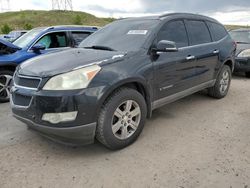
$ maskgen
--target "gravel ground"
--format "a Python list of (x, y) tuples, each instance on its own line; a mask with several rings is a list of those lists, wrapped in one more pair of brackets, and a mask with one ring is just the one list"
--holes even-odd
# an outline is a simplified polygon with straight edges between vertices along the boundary
[(200, 187), (215, 188), (250, 188), (250, 81), (242, 77), (235, 77), (228, 97), (222, 100), (214, 100), (201, 93), (196, 94), (154, 111), (152, 119), (148, 120), (144, 130), (137, 142), (124, 150), (113, 152), (106, 149), (98, 143), (85, 147), (73, 148), (57, 144), (39, 136), (35, 133), (28, 131), (24, 125), (13, 118), (8, 104), (0, 104), (0, 188), (66, 188), (71, 187), (88, 188), (95, 187), (99, 188), (124, 187), (137, 187), (192, 188)]

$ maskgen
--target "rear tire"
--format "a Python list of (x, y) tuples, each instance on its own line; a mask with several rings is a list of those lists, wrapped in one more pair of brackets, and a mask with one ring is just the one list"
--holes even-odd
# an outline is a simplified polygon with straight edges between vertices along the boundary
[(0, 103), (9, 102), (10, 96), (10, 86), (12, 81), (13, 75), (14, 73), (12, 71), (4, 70), (0, 70)]
[(232, 76), (232, 71), (230, 67), (226, 65), (224, 65), (221, 70), (217, 78), (214, 86), (208, 89), (208, 95), (212, 97), (217, 99), (221, 99), (225, 97), (228, 93), (230, 87)]
[(116, 91), (107, 99), (102, 108), (99, 115), (97, 128), (96, 135), (97, 140), (108, 148), (112, 150), (116, 150), (124, 148), (136, 141), (143, 129), (145, 123), (147, 111), (147, 106), (144, 97), (137, 91), (133, 89), (127, 88), (121, 88)]
[(247, 78), (250, 78), (250, 72), (246, 72), (245, 74)]

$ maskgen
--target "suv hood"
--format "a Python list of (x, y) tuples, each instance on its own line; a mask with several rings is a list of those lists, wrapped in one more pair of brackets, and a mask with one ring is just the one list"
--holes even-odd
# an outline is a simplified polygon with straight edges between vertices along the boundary
[(21, 50), (21, 48), (15, 45), (10, 42), (0, 39), (0, 55), (3, 55), (15, 53), (17, 50)]
[(29, 60), (20, 65), (19, 70), (18, 68), (18, 73), (22, 75), (42, 77), (49, 77), (63, 73), (68, 72), (78, 67), (81, 67), (96, 63), (99, 64), (105, 63), (112, 62), (123, 59), (125, 52), (109, 51), (78, 48), (76, 48), (67, 50), (46, 54)]

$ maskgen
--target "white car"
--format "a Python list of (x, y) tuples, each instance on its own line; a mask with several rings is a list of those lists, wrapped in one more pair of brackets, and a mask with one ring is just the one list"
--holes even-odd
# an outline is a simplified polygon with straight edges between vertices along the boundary
[(15, 31), (11, 31), (8, 35), (4, 35), (4, 39), (9, 41), (12, 42), (14, 41), (26, 33), (27, 33), (27, 30), (17, 30)]

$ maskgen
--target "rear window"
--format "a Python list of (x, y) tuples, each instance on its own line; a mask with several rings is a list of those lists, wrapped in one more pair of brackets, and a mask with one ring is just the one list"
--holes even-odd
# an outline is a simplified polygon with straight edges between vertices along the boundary
[(88, 32), (83, 32), (77, 31), (73, 31), (72, 34), (75, 45), (77, 46), (86, 38), (92, 33)]
[(208, 22), (207, 21), (208, 25), (209, 29), (210, 29), (211, 33), (212, 36), (214, 41), (218, 41), (222, 39), (228, 34), (225, 28), (223, 28), (225, 27), (221, 25), (216, 23)]
[(193, 20), (188, 20), (187, 22), (186, 20), (186, 25), (190, 41), (190, 45), (196, 45), (206, 43), (208, 43), (212, 41), (211, 38), (207, 25), (204, 23), (206, 22)]

